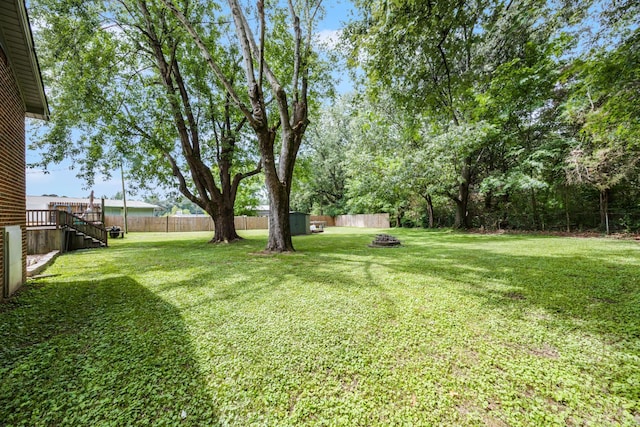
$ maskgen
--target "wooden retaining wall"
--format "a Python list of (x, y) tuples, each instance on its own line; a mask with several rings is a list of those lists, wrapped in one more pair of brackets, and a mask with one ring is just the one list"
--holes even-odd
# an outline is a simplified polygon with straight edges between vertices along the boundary
[(37, 228), (33, 229), (27, 229), (27, 255), (45, 254), (55, 250), (62, 251), (63, 247), (64, 233), (62, 230), (55, 228)]

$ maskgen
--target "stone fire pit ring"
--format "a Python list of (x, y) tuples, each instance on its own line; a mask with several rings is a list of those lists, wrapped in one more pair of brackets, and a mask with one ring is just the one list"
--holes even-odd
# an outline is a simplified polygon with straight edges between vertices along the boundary
[(401, 247), (401, 242), (396, 237), (386, 234), (378, 234), (374, 240), (368, 246), (373, 248), (392, 247)]

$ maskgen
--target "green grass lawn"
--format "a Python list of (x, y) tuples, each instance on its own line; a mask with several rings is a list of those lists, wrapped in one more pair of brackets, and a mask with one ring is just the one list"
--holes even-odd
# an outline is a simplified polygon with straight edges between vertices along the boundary
[(29, 282), (24, 292), (0, 308), (0, 424), (29, 426), (138, 425), (390, 426), (394, 425), (579, 426), (638, 425), (640, 421), (640, 242), (634, 241), (507, 235), (475, 235), (417, 230), (390, 230), (405, 244), (401, 249), (368, 249), (376, 230), (330, 228), (324, 234), (295, 237), (296, 254), (272, 256), (259, 254), (266, 244), (265, 232), (244, 233), (245, 241), (229, 246), (207, 245), (208, 233), (168, 234), (129, 234), (125, 240), (112, 240), (109, 248), (62, 255), (45, 273), (50, 276)]

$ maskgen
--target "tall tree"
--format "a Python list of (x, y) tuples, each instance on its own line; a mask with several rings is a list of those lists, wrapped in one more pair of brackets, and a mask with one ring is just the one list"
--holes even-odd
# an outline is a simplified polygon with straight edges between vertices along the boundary
[[(314, 57), (312, 47), (312, 37), (315, 19), (320, 12), (321, 0), (287, 1), (288, 24), (282, 19), (284, 13), (274, 4), (271, 16), (262, 0), (256, 2), (255, 7), (258, 35), (257, 39), (247, 17), (251, 9), (243, 8), (237, 0), (228, 0), (227, 4), (231, 12), (236, 35), (232, 40), (233, 45), (242, 53), (245, 84), (248, 94), (248, 102), (241, 97), (217, 59), (194, 24), (195, 20), (169, 0), (162, 0), (188, 31), (209, 67), (229, 93), (237, 108), (241, 111), (257, 137), (270, 202), (269, 235), (266, 250), (276, 252), (293, 251), (289, 222), (290, 198), (295, 161), (309, 122), (309, 84), (310, 70)], [(269, 43), (269, 39), (284, 39), (285, 49)], [(272, 100), (276, 106), (275, 111), (268, 106)], [(270, 33), (267, 28), (268, 19), (272, 25)]]
[(292, 194), (292, 199), (300, 207), (321, 215), (329, 215), (333, 216), (346, 213), (346, 165), (348, 158), (345, 154), (353, 143), (354, 134), (351, 128), (357, 115), (356, 104), (350, 95), (345, 95), (337, 98), (333, 104), (323, 107), (316, 122), (311, 124), (306, 136), (307, 141), (305, 150), (301, 152), (302, 159), (306, 167), (296, 168), (296, 181), (299, 183)]
[[(195, 59), (184, 40), (189, 36), (161, 3), (143, 0), (124, 0), (109, 2), (89, 1), (85, 2), (36, 0), (33, 4), (34, 18), (45, 24), (38, 35), (42, 43), (41, 57), (48, 88), (52, 88), (52, 123), (39, 145), (47, 150), (43, 157), (43, 164), (69, 157), (80, 163), (81, 173), (91, 182), (96, 169), (108, 174), (114, 164), (125, 159), (130, 163), (131, 174), (141, 186), (160, 183), (177, 185), (184, 196), (207, 212), (214, 220), (215, 232), (212, 242), (229, 242), (239, 239), (234, 226), (234, 205), (240, 182), (260, 172), (260, 163), (251, 159), (251, 143), (242, 132), (247, 119), (239, 115), (231, 100), (230, 90), (239, 76), (237, 51), (218, 51), (218, 59), (229, 75), (229, 87), (220, 86), (208, 68)], [(216, 6), (212, 2), (199, 2), (193, 11), (202, 17)], [(220, 35), (217, 27), (209, 27), (205, 37), (210, 45), (215, 45)]]
[[(456, 159), (457, 191), (449, 195), (456, 207), (456, 227), (470, 227), (470, 199), (481, 183), (484, 175), (490, 172), (486, 162), (500, 157), (493, 146), (502, 143), (504, 152), (513, 151), (512, 146), (528, 140), (531, 151), (540, 140), (536, 128), (536, 119), (551, 99), (559, 65), (554, 59), (561, 54), (558, 29), (568, 13), (561, 3), (551, 3), (544, 0), (528, 0), (517, 2), (497, 0), (466, 0), (450, 1), (438, 0), (397, 2), (382, 0), (370, 2), (358, 2), (365, 15), (365, 19), (349, 27), (349, 35), (354, 44), (352, 59), (365, 61), (363, 67), (367, 75), (367, 86), (371, 94), (390, 93), (403, 109), (426, 118), (430, 123), (428, 128), (437, 131), (446, 140), (448, 135), (458, 138), (479, 138), (486, 143), (471, 139), (462, 144), (452, 142), (452, 152), (462, 146), (476, 148)], [(502, 134), (490, 141), (473, 129), (484, 129), (486, 124), (505, 130)], [(495, 81), (506, 82), (511, 97), (503, 95)], [(535, 206), (535, 186), (528, 187)], [(530, 168), (529, 175), (537, 173), (535, 168)], [(499, 98), (505, 98), (509, 103), (500, 103)]]
[[(506, 34), (493, 34), (490, 39), (501, 40), (509, 36), (509, 43), (502, 47), (502, 54), (493, 53), (491, 78), (478, 94), (479, 106), (476, 111), (479, 117), (496, 127), (495, 137), (485, 152), (483, 177), (480, 187), (487, 215), (497, 227), (517, 224), (518, 220), (509, 216), (529, 217), (526, 227), (538, 229), (543, 228), (541, 195), (551, 191), (555, 184), (562, 181), (562, 174), (557, 174), (557, 179), (549, 179), (553, 173), (563, 169), (564, 163), (563, 158), (568, 149), (568, 141), (560, 135), (560, 106), (564, 99), (564, 92), (558, 89), (562, 71), (567, 61), (559, 59), (570, 45), (571, 38), (563, 35), (554, 38), (552, 24), (541, 28), (531, 24), (539, 15), (533, 11), (527, 18), (511, 24)], [(514, 196), (527, 203), (515, 203)], [(514, 213), (509, 207), (516, 205), (518, 210)], [(512, 16), (506, 15), (501, 19), (512, 20)], [(493, 52), (494, 41), (487, 46)], [(495, 25), (498, 32), (502, 25)]]
[(566, 171), (569, 182), (575, 184), (586, 184), (596, 189), (599, 195), (601, 228), (609, 234), (609, 200), (613, 189), (623, 183), (632, 181), (637, 175), (640, 162), (640, 58), (640, 5), (630, 1), (602, 1), (602, 12), (599, 18), (601, 27), (592, 40), (593, 48), (574, 61), (567, 73), (565, 84), (570, 94), (564, 106), (565, 118), (569, 127), (575, 130), (573, 147), (566, 157)]
[[(473, 119), (473, 112), (476, 102), (472, 93), (481, 74), (477, 66), (478, 29), (484, 19), (489, 2), (483, 0), (457, 1), (434, 0), (425, 3), (414, 1), (404, 2), (378, 1), (370, 3), (359, 2), (367, 17), (364, 22), (351, 26), (351, 39), (356, 43), (353, 58), (365, 58), (364, 68), (368, 76), (368, 84), (374, 95), (388, 90), (399, 103), (411, 105), (410, 109), (428, 115), (446, 133), (448, 127), (458, 127)], [(471, 152), (460, 158), (458, 186), (454, 200), (457, 210), (456, 227), (470, 227), (468, 206), (476, 153)]]

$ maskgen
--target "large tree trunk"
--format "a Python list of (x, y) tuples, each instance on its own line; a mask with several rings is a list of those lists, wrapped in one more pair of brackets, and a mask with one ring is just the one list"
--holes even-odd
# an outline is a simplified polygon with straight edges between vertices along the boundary
[(467, 205), (466, 200), (461, 200), (457, 198), (454, 201), (456, 205), (456, 213), (455, 217), (454, 228), (459, 229), (463, 229), (467, 228)]
[(289, 209), (289, 194), (281, 183), (275, 183), (279, 188), (274, 188), (274, 183), (271, 183), (269, 191), (270, 208), (269, 219), (269, 235), (266, 250), (272, 252), (281, 252), (294, 251), (291, 235)]
[[(268, 242), (265, 250), (271, 252), (285, 252), (294, 251), (291, 235), (289, 214), (291, 182), (293, 172), (291, 159), (296, 153), (287, 152), (288, 155), (280, 155), (280, 164), (276, 164), (273, 148), (275, 141), (275, 129), (272, 129), (259, 133), (259, 141), (261, 149), (264, 169), (265, 181), (269, 196), (270, 211), (269, 216), (269, 231)], [(287, 146), (293, 145), (294, 134), (287, 132), (283, 132), (282, 136)], [(292, 166), (287, 169), (287, 165)]]
[(213, 219), (214, 223), (214, 236), (210, 241), (210, 243), (229, 243), (243, 239), (236, 233), (235, 222), (235, 216), (233, 202), (234, 196), (232, 200), (225, 194), (224, 200), (215, 213), (209, 212)]
[(564, 204), (565, 214), (566, 226), (566, 230), (569, 234), (571, 231), (571, 223), (569, 205), (569, 192), (568, 188), (565, 187), (563, 192), (564, 194)]
[(398, 208), (398, 211), (396, 215), (396, 226), (397, 228), (401, 228), (402, 226), (402, 222), (404, 215), (404, 211), (402, 208)]
[(601, 229), (605, 230), (606, 234), (610, 234), (609, 224), (608, 209), (609, 193), (609, 189), (600, 190), (600, 207)]
[(241, 240), (241, 238), (237, 233), (235, 227), (235, 218), (232, 211), (231, 213), (226, 212), (214, 217), (214, 237), (210, 241), (210, 243), (230, 243), (234, 241)]
[(434, 228), (434, 210), (433, 206), (432, 197), (428, 194), (424, 196), (427, 203), (428, 220), (429, 228)]
[(454, 228), (460, 228), (465, 229), (470, 228), (468, 211), (469, 187), (471, 176), (471, 158), (466, 158), (461, 171), (461, 181), (458, 187), (458, 195), (454, 200), (456, 204), (456, 214)]

